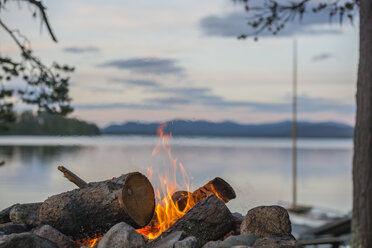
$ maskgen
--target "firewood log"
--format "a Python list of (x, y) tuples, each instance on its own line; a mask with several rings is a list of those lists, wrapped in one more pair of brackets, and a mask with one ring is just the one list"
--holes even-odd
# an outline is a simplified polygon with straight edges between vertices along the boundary
[(224, 180), (222, 178), (216, 177), (203, 186), (194, 191), (191, 195), (190, 193), (189, 195), (187, 191), (178, 191), (173, 193), (172, 197), (173, 201), (177, 204), (180, 210), (184, 209), (187, 203), (188, 196), (190, 195), (193, 197), (194, 202), (198, 202), (204, 199), (210, 194), (215, 194), (222, 200), (226, 203), (230, 200), (235, 198), (236, 195), (232, 187)]
[(10, 219), (13, 223), (20, 224), (24, 223), (25, 224), (29, 227), (35, 227), (39, 225), (40, 224), (39, 217), (39, 211), (42, 204), (41, 202), (38, 203), (17, 204), (9, 212)]
[(140, 228), (146, 226), (150, 221), (154, 213), (155, 203), (154, 191), (152, 185), (146, 177), (140, 173), (135, 172), (123, 175), (117, 178), (100, 182), (89, 183), (86, 187), (55, 195), (45, 200), (40, 209), (40, 220), (41, 224), (48, 224), (59, 230), (66, 235), (70, 235), (76, 239), (103, 234), (115, 224), (123, 221), (131, 225), (135, 228)]
[(149, 248), (156, 247), (157, 242), (167, 236), (174, 231), (184, 231), (187, 236), (195, 236), (198, 241), (198, 247), (202, 246), (209, 241), (218, 239), (222, 237), (232, 229), (233, 217), (226, 205), (219, 198), (214, 195), (209, 195), (204, 199), (192, 208), (182, 217), (178, 220), (158, 237), (149, 243)]
[(88, 186), (88, 183), (87, 183), (75, 174), (63, 166), (58, 166), (58, 170), (60, 170), (64, 175), (67, 179), (76, 185), (80, 188), (83, 188)]
[(2, 224), (7, 223), (11, 221), (9, 216), (11, 209), (15, 206), (19, 204), (15, 204), (11, 206), (6, 208), (1, 211), (0, 212), (0, 224)]

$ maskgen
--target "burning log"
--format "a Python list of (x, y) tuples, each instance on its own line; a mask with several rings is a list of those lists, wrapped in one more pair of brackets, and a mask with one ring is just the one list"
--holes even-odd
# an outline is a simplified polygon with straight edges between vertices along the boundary
[(232, 187), (224, 180), (222, 178), (216, 177), (203, 186), (196, 190), (191, 194), (186, 191), (179, 191), (175, 192), (172, 196), (173, 201), (177, 204), (178, 208), (182, 211), (185, 207), (189, 198), (190, 194), (193, 202), (199, 202), (205, 198), (210, 194), (214, 194), (226, 203), (230, 200), (235, 198), (236, 195)]
[(222, 237), (232, 229), (233, 217), (231, 213), (224, 203), (224, 202), (214, 195), (210, 195), (197, 204), (158, 237), (149, 244), (149, 248), (156, 247), (157, 242), (171, 234), (174, 231), (184, 231), (187, 236), (193, 236), (197, 238), (199, 248), (209, 241), (218, 239)]
[(76, 239), (103, 234), (115, 224), (123, 221), (137, 228), (146, 226), (150, 221), (153, 215), (155, 206), (154, 190), (148, 179), (140, 173), (135, 172), (123, 175), (117, 178), (100, 182), (88, 183), (86, 187), (70, 191), (49, 197), (42, 205), (40, 209), (40, 220), (41, 224), (48, 224), (56, 228), (65, 234), (70, 235)]
[(217, 177), (198, 189), (191, 193), (187, 191), (177, 191), (172, 194), (170, 201), (167, 200), (168, 203), (158, 204), (156, 207), (154, 215), (149, 225), (142, 229), (137, 230), (137, 231), (150, 239), (156, 238), (159, 235), (174, 223), (178, 219), (180, 218), (196, 204), (206, 198), (208, 195), (213, 194), (219, 198), (226, 203), (231, 199), (236, 198), (235, 193), (231, 186), (225, 181), (221, 178)]

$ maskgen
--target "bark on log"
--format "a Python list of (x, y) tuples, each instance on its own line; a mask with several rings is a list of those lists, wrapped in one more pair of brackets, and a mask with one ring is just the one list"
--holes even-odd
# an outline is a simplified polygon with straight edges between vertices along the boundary
[(214, 195), (209, 195), (187, 212), (184, 216), (179, 219), (169, 228), (149, 244), (149, 248), (156, 247), (156, 243), (167, 236), (174, 231), (184, 231), (187, 236), (195, 236), (198, 241), (198, 247), (202, 246), (209, 241), (218, 239), (222, 237), (232, 229), (233, 217), (231, 213), (224, 203), (224, 202)]
[(13, 207), (10, 211), (9, 215), (12, 222), (16, 224), (21, 224), (23, 223), (30, 227), (35, 227), (39, 225), (40, 224), (39, 215), (39, 211), (42, 204), (43, 203), (29, 203), (27, 204), (18, 204)]
[(59, 230), (66, 235), (70, 235), (76, 239), (84, 238), (88, 236), (96, 236), (104, 233), (117, 223), (124, 221), (136, 228), (142, 227), (148, 224), (152, 218), (155, 206), (154, 190), (148, 179), (140, 173), (134, 172), (113, 179), (100, 182), (89, 183), (87, 187), (70, 191), (48, 198), (42, 205), (40, 209), (40, 220), (41, 224), (48, 224)]
[[(211, 194), (215, 194), (222, 200), (226, 203), (230, 200), (235, 198), (236, 195), (232, 187), (225, 181), (222, 178), (216, 177), (203, 186), (194, 191), (190, 196), (193, 197), (194, 202), (199, 202)], [(187, 191), (176, 191), (172, 196), (173, 201), (177, 204), (180, 210), (184, 209), (187, 203), (188, 196), (190, 195)]]
[(60, 170), (64, 175), (67, 179), (76, 185), (80, 188), (84, 188), (88, 186), (88, 183), (87, 183), (75, 174), (63, 166), (58, 166), (58, 170)]
[(0, 210), (0, 224), (2, 224), (7, 223), (11, 221), (9, 216), (11, 209), (15, 206), (19, 204), (15, 204), (11, 206), (2, 210), (1, 212)]

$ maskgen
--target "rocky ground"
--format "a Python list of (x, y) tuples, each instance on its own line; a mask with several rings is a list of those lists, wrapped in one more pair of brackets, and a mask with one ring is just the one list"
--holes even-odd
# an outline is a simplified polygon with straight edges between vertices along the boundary
[[(164, 238), (149, 242), (131, 226), (124, 222), (118, 223), (111, 228), (94, 247), (99, 248), (201, 248), (228, 248), (232, 247), (236, 248), (259, 247), (301, 247), (292, 234), (291, 225), (287, 211), (283, 208), (279, 206), (261, 206), (249, 210), (245, 217), (238, 213), (233, 214), (234, 218), (234, 226), (232, 231), (219, 239), (200, 244), (199, 240), (193, 236), (187, 236), (187, 231), (177, 230), (173, 231)], [(17, 216), (13, 216), (13, 221), (10, 213), (12, 208), (3, 210), (0, 214), (0, 233), (0, 248), (11, 248), (15, 247), (30, 248), (69, 248), (78, 247), (76, 242), (56, 229), (49, 225), (45, 225), (37, 226), (37, 223), (32, 222), (26, 223), (14, 223)]]

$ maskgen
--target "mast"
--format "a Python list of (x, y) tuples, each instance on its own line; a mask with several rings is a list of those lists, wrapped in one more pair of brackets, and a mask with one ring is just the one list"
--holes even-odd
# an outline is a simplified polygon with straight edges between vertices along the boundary
[(293, 183), (292, 187), (292, 206), (294, 209), (297, 205), (297, 41), (295, 38), (293, 41), (293, 87), (292, 91), (293, 95), (292, 104), (292, 171), (293, 175), (292, 182)]

